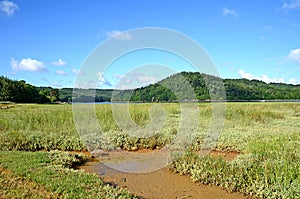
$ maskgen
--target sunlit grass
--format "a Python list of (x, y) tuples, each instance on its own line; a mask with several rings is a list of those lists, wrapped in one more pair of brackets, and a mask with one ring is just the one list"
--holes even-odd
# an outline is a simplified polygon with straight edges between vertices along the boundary
[(177, 173), (190, 175), (192, 180), (204, 184), (211, 184), (221, 186), (225, 188), (229, 191), (237, 191), (262, 198), (300, 198), (300, 132), (286, 135), (280, 134), (271, 137), (263, 138), (249, 142), (247, 149), (247, 153), (241, 155), (231, 162), (227, 162), (220, 157), (216, 158), (209, 156), (205, 156), (201, 157), (192, 152), (187, 153), (185, 156), (181, 157), (172, 163), (172, 167)]
[[(85, 173), (79, 170), (73, 170), (72, 165), (80, 163), (85, 157), (78, 155), (71, 155), (65, 152), (54, 151), (48, 152), (31, 152), (9, 151), (4, 152), (0, 152), (0, 161), (1, 177), (0, 182), (1, 186), (0, 195), (6, 198), (124, 198), (135, 198), (128, 191), (121, 189), (116, 189), (109, 185), (104, 184), (98, 176)], [(13, 181), (9, 179), (15, 179)]]
[[(155, 132), (148, 138), (140, 138), (131, 134), (118, 126), (112, 108), (111, 104), (96, 105), (95, 110), (98, 122), (101, 129), (91, 129), (94, 136), (101, 131), (100, 138), (91, 139), (87, 139), (87, 142), (83, 142), (78, 134), (73, 118), (72, 105), (17, 105), (13, 107), (0, 110), (0, 148), (3, 150), (49, 150), (53, 149), (68, 150), (82, 150), (86, 149), (88, 144), (111, 148), (118, 147), (130, 150), (132, 148), (160, 148), (169, 143), (179, 131), (182, 127), (180, 123), (182, 119), (187, 119), (192, 120), (195, 118), (182, 118), (180, 108), (180, 104), (166, 104), (159, 104), (166, 114), (166, 121), (159, 132)], [(299, 118), (299, 103), (226, 103), (226, 117), (223, 129), (218, 141), (214, 146), (214, 150), (225, 151), (242, 151), (246, 149), (247, 143), (253, 139), (267, 137), (276, 134), (294, 133), (299, 131), (300, 127)], [(200, 150), (202, 142), (210, 127), (212, 106), (209, 103), (199, 104), (199, 121), (198, 132), (193, 144), (192, 148)], [(150, 110), (154, 104), (149, 103), (147, 104), (130, 104), (128, 109), (130, 114), (131, 121), (139, 128), (144, 128), (151, 123)], [(113, 146), (107, 146), (100, 141), (103, 134)], [(90, 125), (82, 126), (88, 131)], [(93, 143), (89, 143), (92, 139)]]
[[(199, 120), (197, 134), (188, 150), (191, 152), (171, 164), (179, 173), (191, 175), (193, 180), (201, 183), (219, 185), (231, 191), (238, 191), (264, 198), (295, 198), (300, 197), (299, 191), (300, 177), (299, 159), (300, 133), (300, 103), (227, 103), (224, 126), (216, 143), (212, 143), (212, 149), (220, 151), (235, 151), (243, 153), (237, 159), (231, 162), (225, 162), (224, 160), (206, 156), (201, 158), (195, 156), (193, 151), (200, 150), (211, 123), (212, 107), (210, 103), (199, 103)], [(95, 110), (97, 122), (100, 128), (96, 129), (91, 118), (84, 118), (81, 128), (88, 133), (80, 137), (73, 118), (72, 105), (16, 105), (6, 108), (0, 109), (0, 150), (21, 150), (30, 151), (59, 149), (60, 150), (82, 150), (99, 148), (106, 149), (123, 149), (127, 150), (150, 149), (157, 149), (167, 145), (171, 142), (181, 129), (190, 129), (181, 125), (181, 120), (185, 119), (192, 120), (196, 119), (191, 117), (183, 118), (180, 104), (170, 103), (149, 103), (145, 104), (130, 104), (128, 108), (131, 122), (138, 128), (145, 128), (154, 121), (151, 117), (151, 107), (158, 104), (166, 115), (166, 119), (160, 131), (148, 137), (131, 136), (130, 130), (122, 129), (116, 121), (111, 104), (101, 104), (91, 108)], [(82, 112), (89, 111), (86, 105), (82, 105)], [(193, 111), (191, 105), (187, 105), (185, 110)]]

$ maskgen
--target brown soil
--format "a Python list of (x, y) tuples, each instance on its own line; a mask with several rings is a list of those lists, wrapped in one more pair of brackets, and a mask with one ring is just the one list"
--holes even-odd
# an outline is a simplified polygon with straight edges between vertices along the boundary
[[(209, 151), (208, 154), (214, 157), (220, 157), (227, 161), (231, 161), (235, 159), (240, 153), (238, 152), (225, 152), (213, 151)], [(199, 154), (201, 154), (204, 152), (199, 152)]]
[[(90, 173), (94, 173), (100, 176), (104, 182), (120, 187), (125, 188), (140, 198), (181, 198), (216, 199), (220, 198), (229, 199), (242, 199), (249, 198), (240, 193), (229, 193), (219, 187), (202, 185), (193, 183), (188, 176), (181, 176), (165, 168), (160, 169), (152, 172), (142, 173), (128, 173), (115, 170), (102, 163), (100, 159), (109, 159), (109, 154), (106, 154), (106, 157), (92, 160), (87, 162), (82, 166), (79, 166), (78, 169), (82, 169)], [(239, 153), (230, 153), (210, 152), (209, 154), (222, 157), (229, 161), (235, 158)], [(141, 153), (147, 153), (147, 151), (141, 151)], [(130, 152), (133, 153), (140, 153), (138, 152)], [(115, 154), (111, 155), (115, 157)]]

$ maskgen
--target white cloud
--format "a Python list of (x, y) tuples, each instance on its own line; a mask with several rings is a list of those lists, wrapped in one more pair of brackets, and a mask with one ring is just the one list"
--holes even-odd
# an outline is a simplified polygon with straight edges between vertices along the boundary
[(253, 74), (247, 73), (243, 70), (239, 70), (238, 72), (241, 77), (243, 78), (250, 79), (250, 80), (255, 79), (255, 76)]
[(99, 72), (96, 74), (98, 77), (98, 85), (101, 86), (105, 85), (108, 86), (112, 86), (110, 82), (104, 77), (102, 76), (105, 75), (101, 72)]
[(294, 49), (290, 51), (288, 57), (287, 55), (287, 59), (291, 61), (300, 63), (300, 48), (296, 48), (298, 49)]
[(77, 75), (81, 72), (80, 71), (79, 69), (74, 69), (73, 67), (72, 72), (73, 74)]
[(291, 84), (295, 84), (293, 85), (300, 84), (300, 80), (294, 79), (296, 78), (292, 78), (288, 80), (290, 81), (287, 83)]
[(226, 7), (223, 7), (223, 16), (229, 16), (229, 15), (233, 16), (238, 17), (238, 16), (237, 12), (233, 9), (230, 9)]
[(11, 1), (5, 0), (4, 0), (0, 2), (0, 10), (5, 13), (6, 13), (8, 17), (9, 17), (13, 16), (15, 12), (19, 9), (18, 5)]
[(297, 79), (292, 78), (286, 81), (284, 78), (271, 78), (264, 74), (263, 74), (260, 76), (255, 76), (254, 74), (248, 73), (243, 70), (239, 70), (238, 72), (241, 77), (247, 79), (252, 80), (254, 79), (266, 82), (267, 83), (279, 83), (296, 84), (300, 84), (300, 80), (295, 80)]
[(97, 83), (97, 81), (91, 80), (87, 81), (85, 81), (77, 82), (75, 83), (74, 88), (90, 89), (94, 89), (98, 88)]
[(288, 2), (284, 2), (282, 6), (282, 9), (287, 10), (300, 8), (300, 0), (291, 0), (291, 1), (287, 3)]
[(67, 62), (62, 60), (63, 59), (58, 59), (58, 60), (51, 63), (55, 66), (63, 66), (67, 64)]
[(12, 58), (10, 63), (13, 71), (23, 71), (40, 72), (46, 72), (48, 71), (45, 66), (43, 62), (33, 59), (29, 58), (25, 59), (22, 59), (20, 62)]
[(116, 75), (114, 76), (120, 79), (120, 80), (118, 84), (116, 85), (116, 89), (132, 89), (140, 87), (148, 86), (148, 85), (156, 83), (158, 80), (158, 78), (154, 76), (149, 76), (141, 72), (139, 72), (133, 71), (135, 72), (130, 72), (125, 75), (119, 76), (121, 75)]
[(109, 38), (113, 38), (119, 40), (131, 40), (132, 38), (131, 34), (128, 32), (124, 32), (117, 30), (113, 31), (109, 31), (105, 32), (105, 35)]
[(64, 71), (62, 70), (57, 70), (56, 73), (58, 75), (66, 75), (68, 74)]

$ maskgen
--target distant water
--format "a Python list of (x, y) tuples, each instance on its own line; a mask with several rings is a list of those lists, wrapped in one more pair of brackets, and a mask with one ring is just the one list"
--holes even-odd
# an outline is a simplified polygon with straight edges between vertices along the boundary
[[(296, 100), (226, 100), (226, 102), (300, 102), (300, 100), (294, 99)], [(122, 102), (73, 102), (73, 104), (124, 104), (129, 103), (134, 104), (147, 103), (151, 103), (149, 102), (135, 102), (126, 101)], [(211, 102), (209, 101), (199, 101), (199, 103), (204, 102)], [(213, 101), (216, 102), (218, 101)], [(161, 102), (164, 103), (166, 102)]]
[(126, 102), (72, 102), (72, 104), (124, 104), (128, 102)]

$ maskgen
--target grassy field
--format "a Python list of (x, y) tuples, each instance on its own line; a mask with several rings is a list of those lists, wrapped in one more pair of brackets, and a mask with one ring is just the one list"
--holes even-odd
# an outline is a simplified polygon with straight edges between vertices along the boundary
[(0, 194), (1, 198), (125, 198), (123, 199), (134, 198), (132, 194), (125, 190), (115, 188), (109, 185), (105, 185), (98, 176), (85, 173), (83, 171), (73, 170), (72, 166), (79, 163), (84, 160), (84, 156), (72, 155), (66, 152), (57, 151), (45, 152), (4, 151), (3, 151), (0, 154), (0, 171), (0, 186), (1, 184)]
[[(174, 170), (181, 174), (189, 174), (194, 181), (206, 184), (215, 184), (223, 187), (230, 191), (238, 191), (263, 198), (300, 198), (300, 147), (300, 103), (275, 103), (226, 103), (226, 115), (223, 130), (217, 142), (212, 145), (214, 150), (226, 152), (231, 151), (241, 152), (240, 156), (232, 162), (226, 162), (222, 159), (218, 159), (207, 156), (203, 157), (195, 156), (194, 151), (200, 150), (205, 136), (209, 129), (212, 108), (209, 103), (199, 103), (199, 121), (197, 134), (186, 155), (174, 161), (171, 166)], [(166, 104), (159, 104), (165, 109), (166, 121), (160, 132), (148, 138), (140, 138), (128, 135), (126, 131), (122, 130), (115, 121), (110, 104), (96, 105), (95, 109), (99, 124), (102, 130), (98, 129), (93, 129), (94, 138), (81, 140), (74, 123), (71, 105), (14, 105), (0, 109), (0, 151), (0, 167), (5, 170), (0, 175), (7, 175), (2, 179), (11, 178), (7, 176), (13, 175), (20, 180), (27, 180), (33, 183), (42, 184), (42, 189), (47, 193), (62, 194), (50, 185), (36, 181), (38, 177), (34, 177), (28, 172), (18, 173), (19, 163), (9, 159), (32, 156), (45, 161), (40, 164), (50, 164), (48, 159), (44, 157), (52, 150), (82, 150), (98, 148), (135, 150), (144, 148), (151, 149), (161, 148), (171, 142), (180, 129), (181, 111), (179, 104)], [(131, 104), (129, 108), (132, 120), (140, 126), (144, 127), (151, 123), (149, 111), (153, 104)], [(43, 151), (45, 152), (8, 152), (6, 151)], [(8, 189), (6, 195), (13, 194), (14, 190)], [(26, 187), (20, 187), (16, 187), (23, 190), (23, 193), (27, 193)], [(24, 171), (29, 171), (33, 168), (25, 168)], [(14, 164), (4, 163), (10, 161)], [(105, 136), (105, 141), (100, 137)]]

